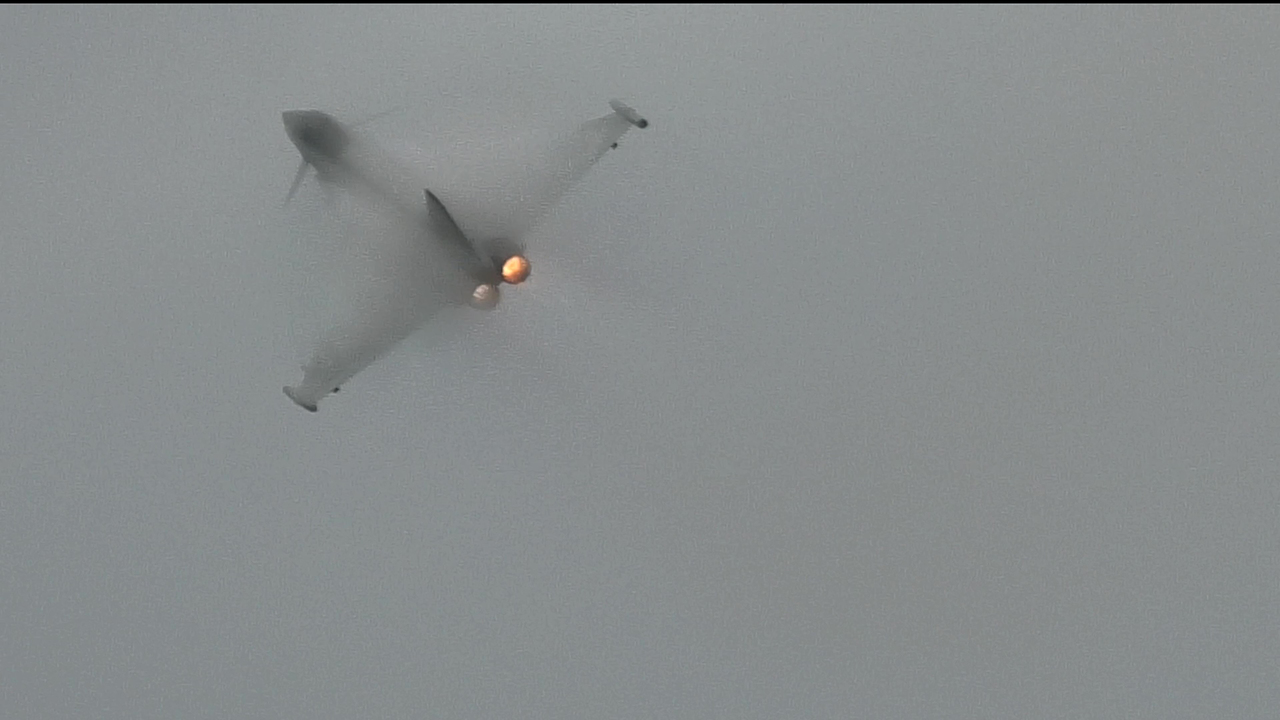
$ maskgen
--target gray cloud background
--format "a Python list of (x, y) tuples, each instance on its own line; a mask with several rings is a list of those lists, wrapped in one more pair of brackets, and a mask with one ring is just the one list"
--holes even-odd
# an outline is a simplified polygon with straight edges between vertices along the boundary
[[(675, 718), (1269, 718), (1280, 705), (1277, 270), (1280, 18), (1273, 8), (83, 7), (1, 7), (0, 278), (0, 708), (10, 718), (670, 717)], [(323, 319), (304, 235), (279, 207), (297, 162), (278, 113), (313, 106), (355, 117), (409, 101), (418, 105), (377, 129), (431, 145), (430, 128), (526, 110), (565, 124), (601, 115), (610, 97), (625, 97), (654, 122), (605, 159), (531, 239), (536, 258), (578, 284), (519, 288), (500, 312), (465, 329), (415, 338), (310, 416), (279, 392), (298, 372), (301, 327)]]

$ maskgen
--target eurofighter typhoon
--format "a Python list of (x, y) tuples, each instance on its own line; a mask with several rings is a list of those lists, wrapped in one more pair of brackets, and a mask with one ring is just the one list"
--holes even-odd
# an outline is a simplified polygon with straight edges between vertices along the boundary
[(468, 207), (468, 211), (481, 216), (509, 218), (505, 232), (492, 237), (492, 223), (458, 221), (442, 199), (452, 188), (431, 187), (401, 159), (391, 154), (360, 131), (360, 124), (344, 124), (332, 115), (318, 110), (293, 110), (282, 113), (286, 133), (302, 157), (285, 201), (290, 202), (309, 174), (313, 174), (328, 195), (343, 191), (379, 213), (381, 227), (395, 237), (398, 252), (392, 253), (383, 282), (363, 295), (352, 321), (329, 332), (315, 345), (298, 384), (284, 387), (284, 393), (299, 406), (314, 413), (321, 402), (448, 306), (469, 306), (479, 311), (491, 311), (499, 307), (503, 285), (519, 285), (531, 275), (532, 265), (519, 234), (531, 228), (632, 127), (645, 128), (650, 123), (625, 103), (611, 100), (612, 113), (581, 124), (522, 171), (535, 177), (538, 197), (517, 203), (496, 198), (483, 207)]

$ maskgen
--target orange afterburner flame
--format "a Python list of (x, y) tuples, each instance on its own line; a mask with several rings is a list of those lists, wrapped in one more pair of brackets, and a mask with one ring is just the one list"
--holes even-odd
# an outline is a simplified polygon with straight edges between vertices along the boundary
[(531, 266), (528, 260), (523, 255), (513, 255), (502, 264), (501, 273), (503, 280), (511, 285), (519, 284), (526, 280), (530, 274)]

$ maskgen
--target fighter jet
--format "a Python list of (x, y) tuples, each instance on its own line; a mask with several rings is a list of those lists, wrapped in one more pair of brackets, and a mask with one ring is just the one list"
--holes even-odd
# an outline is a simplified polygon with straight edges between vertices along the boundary
[(649, 122), (622, 101), (612, 100), (612, 114), (585, 122), (533, 159), (522, 158), (520, 172), (533, 174), (534, 182), (522, 191), (519, 203), (501, 196), (463, 204), (463, 214), (452, 214), (440, 197), (466, 188), (430, 187), (433, 182), (351, 125), (319, 110), (292, 110), (281, 115), (288, 136), (302, 157), (286, 200), (291, 201), (311, 169), (328, 192), (339, 189), (376, 210), (382, 230), (389, 239), (384, 282), (364, 295), (353, 321), (322, 338), (304, 367), (301, 383), (284, 387), (284, 393), (300, 407), (316, 413), (319, 402), (382, 356), (445, 308), (463, 306), (489, 311), (499, 306), (502, 284), (517, 285), (525, 281), (532, 272), (522, 237), (632, 127), (647, 128)]

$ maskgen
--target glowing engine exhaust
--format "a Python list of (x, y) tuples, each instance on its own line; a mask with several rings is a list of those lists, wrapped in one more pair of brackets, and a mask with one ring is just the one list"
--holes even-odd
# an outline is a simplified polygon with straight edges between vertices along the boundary
[(494, 259), (497, 273), (493, 281), (482, 282), (473, 290), (469, 303), (474, 308), (484, 310), (492, 310), (498, 306), (500, 299), (500, 285), (504, 282), (508, 284), (517, 285), (527, 280), (531, 271), (531, 264), (527, 258), (517, 252), (511, 255), (504, 260)]
[(529, 276), (531, 269), (531, 263), (522, 255), (517, 254), (510, 257), (502, 263), (500, 273), (504, 282), (515, 285), (524, 282)]

